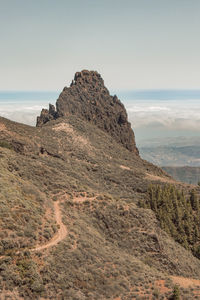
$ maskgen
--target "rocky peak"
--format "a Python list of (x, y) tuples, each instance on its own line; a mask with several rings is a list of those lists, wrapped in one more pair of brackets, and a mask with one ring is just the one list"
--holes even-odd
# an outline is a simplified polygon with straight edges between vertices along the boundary
[(75, 73), (74, 79), (72, 82), (71, 86), (76, 85), (81, 85), (85, 86), (89, 85), (94, 88), (104, 88), (105, 90), (104, 82), (101, 76), (98, 72), (94, 71), (83, 70), (83, 71)]
[(123, 146), (134, 153), (138, 154), (138, 150), (136, 147), (134, 133), (128, 120), (126, 111), (124, 106), (116, 96), (111, 96), (108, 91), (101, 76), (98, 72), (94, 71), (83, 70), (83, 71), (75, 73), (74, 79), (69, 87), (65, 87), (56, 102), (56, 108), (51, 103), (49, 106), (49, 110), (43, 109), (40, 116), (37, 119), (37, 126), (41, 126), (51, 120), (66, 116), (73, 114), (92, 123), (108, 133), (119, 143), (123, 144)]

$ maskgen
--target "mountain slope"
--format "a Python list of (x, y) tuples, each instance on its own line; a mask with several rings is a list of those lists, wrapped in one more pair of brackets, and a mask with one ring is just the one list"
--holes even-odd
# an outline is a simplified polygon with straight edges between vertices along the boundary
[[(200, 275), (200, 261), (178, 244), (163, 231), (152, 210), (138, 207), (138, 202), (148, 200), (148, 186), (152, 183), (164, 184), (171, 183), (187, 192), (191, 187), (175, 181), (161, 169), (141, 159), (137, 152), (127, 148), (108, 132), (91, 122), (74, 114), (69, 114), (47, 122), (35, 128), (0, 118), (0, 162), (1, 170), (0, 179), (1, 195), (0, 199), (1, 213), (0, 233), (1, 237), (0, 250), (0, 280), (1, 298), (22, 299), (92, 299), (148, 299), (152, 297), (169, 297), (173, 290), (174, 282), (173, 276), (182, 276), (199, 279)], [(192, 299), (198, 289), (195, 284), (195, 290), (190, 289), (186, 299)]]
[[(13, 229), (9, 226), (7, 215), (3, 214), (1, 224), (2, 243), (1, 254), (1, 289), (18, 287), (19, 293), (27, 298), (48, 297), (54, 297), (58, 294), (69, 299), (77, 297), (81, 299), (106, 299), (110, 297), (125, 296), (130, 299), (140, 291), (152, 292), (150, 286), (168, 274), (187, 276), (200, 276), (200, 263), (188, 252), (172, 240), (161, 230), (152, 210), (137, 208), (138, 199), (144, 198), (151, 177), (157, 180), (172, 180), (162, 170), (141, 159), (114, 141), (111, 137), (88, 122), (70, 116), (65, 118), (50, 122), (41, 128), (35, 128), (13, 122), (0, 118), (1, 130), (1, 181), (7, 193), (2, 200), (8, 212), (12, 213)], [(64, 240), (55, 247), (44, 249), (39, 252), (31, 252), (36, 246), (46, 244), (58, 230), (54, 216), (53, 201), (61, 201), (63, 221), (66, 226), (68, 234)], [(17, 225), (19, 220), (23, 226), (27, 223), (28, 233), (24, 231)], [(19, 217), (24, 218), (28, 214), (24, 224)], [(20, 243), (19, 239), (25, 240), (26, 244)], [(39, 202), (39, 212), (35, 211)], [(8, 240), (13, 241), (9, 245)]]

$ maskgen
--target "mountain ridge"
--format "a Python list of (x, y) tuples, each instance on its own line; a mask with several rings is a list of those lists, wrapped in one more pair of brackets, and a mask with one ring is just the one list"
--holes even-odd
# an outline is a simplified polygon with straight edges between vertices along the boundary
[[(150, 184), (164, 186), (169, 183), (187, 194), (194, 186), (177, 182), (160, 168), (140, 158), (137, 151), (132, 151), (108, 132), (77, 114), (69, 114), (50, 119), (47, 111), (48, 120), (35, 127), (13, 122), (0, 116), (0, 180), (1, 196), (0, 200), (1, 210), (0, 237), (0, 288), (2, 297), (10, 296), (14, 299), (53, 299), (57, 298), (70, 300), (79, 299), (99, 300), (110, 299), (147, 299), (156, 297), (167, 299), (171, 296), (174, 286), (174, 277), (181, 276), (197, 279), (196, 285), (200, 276), (200, 261), (162, 230), (159, 221), (152, 210), (140, 207), (138, 203), (148, 201), (148, 189)], [(59, 228), (62, 224), (67, 230), (67, 235), (57, 244), (51, 247), (46, 247), (59, 233)], [(182, 288), (182, 293), (186, 293), (186, 299), (192, 299), (199, 291), (195, 284), (195, 290)], [(55, 206), (59, 204), (61, 221), (56, 215)], [(41, 246), (40, 251), (31, 250)]]

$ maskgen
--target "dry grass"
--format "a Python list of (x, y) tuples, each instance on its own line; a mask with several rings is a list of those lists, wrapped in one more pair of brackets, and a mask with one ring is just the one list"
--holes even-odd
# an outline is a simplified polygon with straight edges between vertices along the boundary
[(177, 276), (173, 276), (171, 277), (175, 285), (176, 284), (177, 284), (184, 288), (192, 287), (196, 288), (194, 287), (199, 287), (200, 289), (200, 280), (189, 278), (181, 277)]

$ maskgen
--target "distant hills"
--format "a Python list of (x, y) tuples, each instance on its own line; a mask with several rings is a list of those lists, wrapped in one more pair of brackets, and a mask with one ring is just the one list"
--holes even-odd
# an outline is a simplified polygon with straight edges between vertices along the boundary
[(170, 167), (162, 167), (162, 169), (172, 176), (175, 179), (179, 181), (185, 182), (191, 184), (198, 184), (200, 181), (200, 167), (191, 167), (187, 166), (183, 167), (172, 167), (168, 166)]
[(190, 166), (194, 167), (196, 166), (200, 166), (200, 147), (198, 146), (193, 145), (191, 146), (185, 146), (181, 147), (171, 146), (146, 147), (141, 147), (139, 148), (140, 152), (140, 154), (144, 159), (149, 161), (159, 166), (177, 166), (175, 167), (182, 166)]
[(140, 151), (140, 155), (145, 159), (157, 165), (162, 166), (173, 166), (177, 167), (188, 166), (196, 167), (200, 166), (200, 137), (177, 137), (175, 138), (151, 139), (137, 143), (138, 147)]
[(154, 139), (146, 140), (139, 144), (139, 149), (141, 157), (148, 161), (159, 166), (174, 178), (179, 181), (193, 184), (197, 184), (200, 180), (200, 137), (179, 137), (177, 138), (172, 138)]

